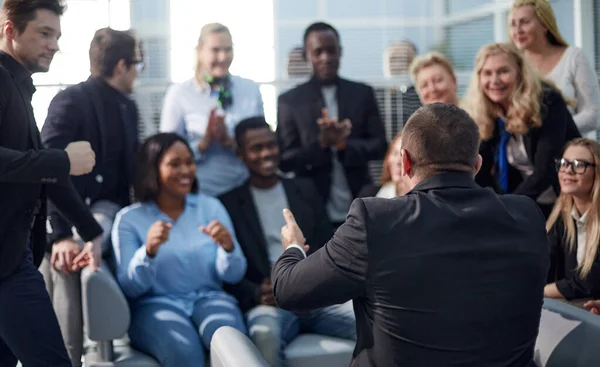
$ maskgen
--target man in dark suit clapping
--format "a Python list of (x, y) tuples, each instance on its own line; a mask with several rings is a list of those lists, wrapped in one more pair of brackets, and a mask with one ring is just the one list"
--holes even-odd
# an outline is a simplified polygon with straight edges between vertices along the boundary
[(549, 263), (544, 217), (534, 201), (524, 196), (508, 195), (498, 196), (492, 190), (479, 187), (472, 179), (482, 164), (478, 154), (479, 138), (477, 126), (467, 113), (456, 106), (438, 103), (422, 107), (410, 118), (403, 131), (401, 156), (403, 177), (413, 189), (406, 195), (392, 199), (368, 198), (355, 200), (345, 222), (326, 245), (307, 258), (304, 252), (305, 239), (291, 212), (285, 211), (287, 223), (282, 230), (282, 241), (286, 250), (274, 266), (272, 277), (275, 301), (284, 309), (301, 311), (353, 300), (356, 314), (358, 340), (352, 366), (534, 366), (533, 357)]
[(374, 92), (370, 86), (340, 78), (338, 74), (341, 54), (340, 36), (336, 29), (325, 23), (314, 23), (307, 28), (304, 35), (304, 56), (312, 65), (313, 75), (309, 81), (281, 95), (278, 101), (278, 122), (277, 133), (281, 154), (281, 169), (286, 172), (290, 171), (312, 180), (325, 205), (330, 220), (336, 228), (343, 221), (353, 200), (364, 185), (371, 183), (368, 167), (368, 161), (383, 159), (387, 148), (387, 143)]

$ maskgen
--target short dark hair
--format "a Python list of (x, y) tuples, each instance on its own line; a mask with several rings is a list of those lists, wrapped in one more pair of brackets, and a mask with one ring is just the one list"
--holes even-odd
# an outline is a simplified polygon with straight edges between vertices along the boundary
[(90, 70), (93, 77), (100, 77), (107, 78), (113, 76), (115, 67), (122, 58), (129, 66), (140, 60), (135, 60), (135, 51), (139, 44), (131, 31), (119, 31), (106, 27), (96, 31), (90, 45), (89, 53), (90, 63)]
[(245, 119), (239, 122), (235, 128), (235, 136), (237, 145), (240, 149), (244, 146), (245, 140), (245, 135), (248, 130), (265, 128), (271, 130), (270, 124), (268, 124), (263, 116), (256, 116), (258, 117), (253, 117)]
[(414, 172), (423, 179), (443, 171), (460, 171), (473, 173), (478, 158), (479, 142), (479, 133), (477, 125), (467, 112), (452, 104), (434, 103), (420, 108), (409, 118), (402, 131), (402, 148), (406, 150), (410, 158)]
[(26, 28), (29, 22), (35, 19), (36, 15), (36, 11), (41, 9), (48, 10), (54, 13), (58, 16), (62, 16), (66, 8), (63, 0), (5, 0), (2, 6), (2, 21), (10, 20), (14, 25), (15, 30), (19, 33), (22, 33)]
[(306, 49), (306, 42), (310, 34), (310, 33), (314, 32), (327, 31), (332, 31), (335, 35), (338, 41), (338, 45), (342, 46), (341, 45), (341, 40), (338, 32), (334, 27), (327, 23), (323, 22), (315, 22), (307, 27), (304, 33), (303, 40), (303, 48)]
[[(134, 183), (134, 193), (137, 201), (143, 202), (156, 200), (160, 192), (159, 177), (159, 164), (164, 154), (171, 146), (177, 142), (181, 142), (186, 145), (192, 155), (193, 153), (186, 140), (176, 133), (160, 133), (148, 137), (142, 145), (137, 155), (136, 168)], [(198, 183), (195, 177), (191, 191), (193, 193), (198, 193)]]

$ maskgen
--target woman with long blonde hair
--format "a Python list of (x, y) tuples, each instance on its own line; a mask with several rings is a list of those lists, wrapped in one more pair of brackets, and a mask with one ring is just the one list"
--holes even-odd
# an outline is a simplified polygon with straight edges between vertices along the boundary
[(483, 159), (483, 165), (476, 178), (480, 185), (494, 187), (498, 192), (526, 195), (537, 201), (547, 216), (555, 200), (559, 189), (554, 167), (554, 160), (560, 153), (560, 149), (567, 141), (580, 136), (560, 92), (549, 84), (542, 81), (525, 60), (521, 52), (509, 43), (494, 43), (482, 47), (476, 56), (474, 72), (463, 105), (478, 125), (481, 139), (480, 152)]
[(561, 192), (547, 222), (548, 237), (551, 255), (550, 283), (545, 288), (544, 297), (570, 300), (600, 298), (600, 254), (598, 250), (600, 243), (600, 144), (592, 140), (579, 138), (568, 143), (562, 156), (556, 163)]
[(574, 102), (569, 108), (575, 122), (583, 136), (595, 140), (600, 121), (600, 88), (593, 67), (582, 51), (577, 47), (568, 45), (562, 36), (558, 28), (555, 15), (550, 4), (547, 0), (515, 0), (509, 15), (509, 38), (516, 47), (523, 51), (526, 58), (539, 73), (555, 83), (560, 89), (565, 97)]
[(186, 138), (193, 150), (197, 168), (197, 174), (200, 181), (200, 192), (216, 197), (242, 184), (248, 177), (247, 167), (236, 156), (234, 144), (234, 128), (241, 120), (251, 117), (264, 116), (262, 99), (258, 84), (251, 80), (230, 74), (229, 69), (233, 60), (233, 45), (231, 33), (227, 27), (219, 23), (211, 23), (202, 27), (196, 48), (196, 64), (194, 77), (169, 88), (164, 100), (160, 126), (162, 132), (175, 132)]

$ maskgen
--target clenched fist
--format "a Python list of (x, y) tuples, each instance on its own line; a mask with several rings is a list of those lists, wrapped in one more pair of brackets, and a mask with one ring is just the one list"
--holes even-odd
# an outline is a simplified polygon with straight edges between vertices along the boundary
[(148, 229), (146, 244), (146, 251), (149, 257), (153, 257), (157, 254), (159, 247), (168, 240), (170, 230), (173, 224), (162, 221), (158, 221), (153, 223), (149, 230)]
[(233, 239), (230, 233), (226, 227), (221, 223), (213, 219), (207, 226), (201, 226), (200, 231), (207, 235), (211, 237), (215, 243), (223, 248), (227, 252), (231, 252), (234, 248)]
[(69, 144), (65, 149), (70, 162), (70, 175), (77, 176), (86, 174), (92, 171), (92, 170), (95, 165), (95, 154), (91, 147), (90, 143), (86, 141), (77, 141)]

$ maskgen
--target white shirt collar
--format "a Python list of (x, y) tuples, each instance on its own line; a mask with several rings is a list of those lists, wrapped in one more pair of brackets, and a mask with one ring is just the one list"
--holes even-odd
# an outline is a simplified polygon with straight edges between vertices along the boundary
[(571, 216), (575, 219), (578, 225), (584, 225), (586, 224), (588, 211), (587, 211), (582, 215), (580, 217), (579, 213), (575, 207), (573, 207), (571, 212)]

